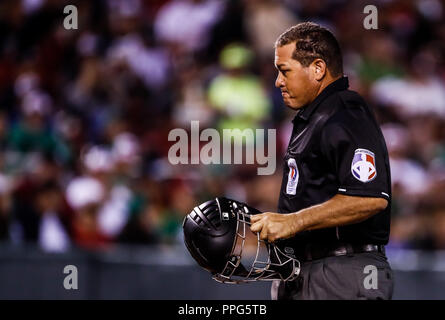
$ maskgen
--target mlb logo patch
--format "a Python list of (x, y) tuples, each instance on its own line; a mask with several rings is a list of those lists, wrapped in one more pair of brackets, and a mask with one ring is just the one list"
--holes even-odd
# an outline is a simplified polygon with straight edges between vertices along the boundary
[(375, 157), (374, 153), (366, 149), (356, 149), (354, 155), (351, 166), (351, 171), (353, 176), (358, 180), (365, 183), (372, 181), (376, 176), (377, 174), (375, 162)]

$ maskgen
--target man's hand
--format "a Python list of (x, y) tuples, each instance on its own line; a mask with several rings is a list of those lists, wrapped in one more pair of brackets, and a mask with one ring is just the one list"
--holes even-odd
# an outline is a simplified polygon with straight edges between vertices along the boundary
[(270, 241), (268, 242), (273, 242), (279, 239), (285, 239), (293, 236), (299, 231), (298, 224), (298, 219), (295, 213), (286, 214), (282, 214), (270, 212), (266, 212), (261, 214), (253, 215), (250, 217), (252, 223), (251, 227), (251, 231), (255, 233), (260, 232), (260, 239)]

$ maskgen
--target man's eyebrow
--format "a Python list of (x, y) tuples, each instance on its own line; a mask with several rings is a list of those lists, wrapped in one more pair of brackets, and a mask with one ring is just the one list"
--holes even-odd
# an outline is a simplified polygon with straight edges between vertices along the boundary
[(282, 69), (282, 68), (287, 66), (284, 64), (277, 64), (279, 65), (275, 64), (275, 67), (278, 69)]

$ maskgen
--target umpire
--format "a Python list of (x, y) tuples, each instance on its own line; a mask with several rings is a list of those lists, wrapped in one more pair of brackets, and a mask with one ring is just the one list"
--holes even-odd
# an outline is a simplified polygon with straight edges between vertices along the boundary
[(295, 282), (274, 282), (272, 286), (272, 299), (391, 299), (393, 291), (393, 274), (386, 257), (384, 245), (388, 243), (390, 227), (390, 205), (391, 193), (390, 170), (386, 145), (379, 126), (362, 97), (355, 92), (348, 90), (348, 78), (343, 76), (342, 55), (338, 42), (330, 31), (314, 23), (306, 22), (292, 27), (279, 36), (275, 46), (275, 63), (278, 73), (275, 85), (281, 90), (284, 103), (297, 112), (293, 121), (293, 130), (284, 160), (284, 167), (278, 207), (278, 213), (268, 212), (253, 216), (251, 230), (260, 233), (260, 238), (281, 244), (286, 252), (293, 254), (301, 263), (301, 275)]

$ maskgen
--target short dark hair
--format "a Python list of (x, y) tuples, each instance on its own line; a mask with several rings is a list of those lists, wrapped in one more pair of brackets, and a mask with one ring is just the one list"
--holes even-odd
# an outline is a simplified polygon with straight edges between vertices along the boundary
[(275, 43), (275, 48), (280, 47), (295, 42), (295, 50), (293, 51), (292, 58), (296, 60), (306, 67), (316, 59), (319, 58), (324, 60), (330, 73), (335, 77), (343, 74), (343, 62), (341, 50), (338, 42), (333, 34), (327, 29), (315, 23), (309, 22), (302, 22), (288, 29), (280, 35)]

